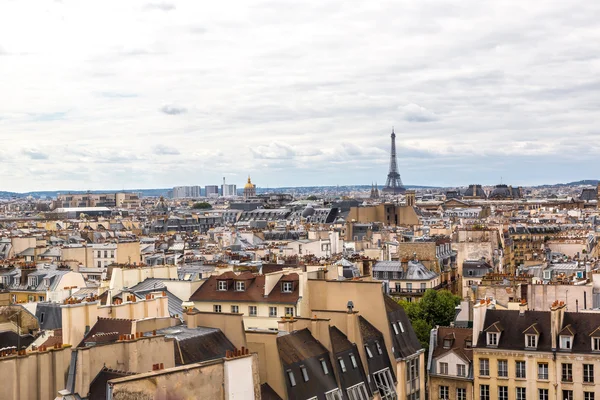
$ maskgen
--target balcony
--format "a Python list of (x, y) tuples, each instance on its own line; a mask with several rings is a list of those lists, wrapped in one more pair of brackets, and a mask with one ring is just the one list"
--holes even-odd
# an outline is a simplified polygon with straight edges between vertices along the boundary
[[(390, 295), (403, 296), (422, 296), (427, 290), (431, 288), (410, 288), (412, 289), (404, 288), (390, 287), (389, 292)], [(448, 284), (440, 284), (430, 289), (437, 290), (444, 288)]]

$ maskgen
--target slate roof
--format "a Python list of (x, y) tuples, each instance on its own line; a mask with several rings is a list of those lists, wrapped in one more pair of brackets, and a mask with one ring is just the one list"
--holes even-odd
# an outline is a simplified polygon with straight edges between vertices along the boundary
[(435, 272), (428, 269), (421, 263), (417, 261), (409, 261), (405, 273), (402, 267), (402, 263), (399, 261), (378, 261), (373, 267), (373, 272), (396, 272), (400, 274), (398, 278), (394, 278), (393, 280), (408, 280), (412, 281), (417, 280), (428, 280), (434, 279), (439, 275)]
[[(435, 349), (433, 352), (433, 357), (436, 358), (440, 357), (450, 352), (453, 352), (471, 363), (473, 359), (473, 352), (472, 347), (468, 348), (465, 345), (466, 341), (472, 341), (472, 334), (473, 330), (470, 328), (446, 327), (439, 327), (438, 330), (437, 344)], [(444, 341), (447, 337), (452, 340), (451, 348), (444, 348)]]
[(32, 335), (28, 334), (20, 336), (20, 343), (19, 340), (19, 336), (16, 332), (10, 331), (0, 331), (0, 349), (8, 347), (16, 347), (20, 344), (21, 348), (27, 347), (37, 338)]
[(270, 387), (268, 383), (263, 383), (260, 388), (261, 392), (261, 399), (264, 400), (282, 400), (280, 396)]
[(87, 396), (87, 400), (105, 400), (107, 397), (107, 383), (109, 380), (137, 374), (133, 372), (121, 371), (103, 367), (92, 381), (89, 388), (89, 392)]
[(286, 335), (280, 336), (276, 339), (280, 358), (283, 364), (286, 366), (311, 358), (323, 356), (324, 354), (328, 354), (328, 350), (317, 340), (312, 335), (309, 330), (307, 328), (290, 333)]
[[(393, 343), (393, 352), (395, 358), (406, 358), (418, 352), (422, 347), (403, 308), (387, 295), (384, 295), (384, 301)], [(395, 323), (398, 328), (398, 334), (396, 334), (393, 326)], [(399, 324), (401, 322), (404, 332), (400, 328)]]
[(176, 365), (182, 365), (189, 364), (221, 358), (225, 357), (227, 350), (234, 351), (235, 347), (223, 333), (220, 329), (215, 328), (199, 327), (193, 329), (183, 325), (175, 326), (157, 330), (157, 334), (162, 334), (169, 338), (173, 338), (177, 341), (174, 347)]
[(61, 304), (55, 303), (42, 302), (37, 304), (35, 315), (39, 322), (40, 328), (42, 330), (53, 330), (62, 328), (62, 313), (60, 305)]
[(332, 348), (333, 353), (335, 354), (351, 350), (354, 348), (354, 345), (348, 340), (346, 335), (342, 332), (335, 326), (330, 326), (329, 331)]
[[(498, 349), (515, 350), (524, 350), (525, 346), (525, 338), (523, 332), (529, 328), (532, 324), (536, 323), (540, 333), (537, 347), (538, 351), (551, 351), (552, 342), (551, 337), (551, 318), (549, 311), (526, 311), (524, 316), (520, 316), (518, 310), (487, 310), (484, 323), (484, 330), (488, 328), (492, 325), (498, 323), (503, 327), (497, 346)], [(486, 331), (481, 331), (477, 343), (477, 348), (486, 348)], [(587, 347), (588, 351), (592, 347)]]
[[(264, 297), (265, 275), (255, 275), (252, 280), (248, 279), (244, 275), (241, 279), (232, 272), (227, 272), (218, 276), (210, 276), (203, 285), (199, 287), (195, 293), (190, 297), (190, 301), (209, 301), (213, 302), (217, 301), (240, 302), (259, 302), (274, 303), (293, 304), (297, 303), (299, 296), (299, 278), (297, 274), (292, 274), (284, 275), (274, 286), (268, 296)], [(292, 293), (284, 293), (281, 289), (281, 282), (290, 281), (294, 282)], [(234, 280), (242, 280), (246, 281), (246, 287), (244, 291), (235, 291)], [(228, 291), (223, 291), (217, 290), (217, 281), (228, 280)]]

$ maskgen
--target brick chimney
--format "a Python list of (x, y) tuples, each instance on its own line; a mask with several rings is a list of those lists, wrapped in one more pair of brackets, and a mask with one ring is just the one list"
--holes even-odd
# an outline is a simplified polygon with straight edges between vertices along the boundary
[(519, 305), (519, 316), (524, 316), (526, 311), (527, 311), (528, 307), (527, 301), (524, 299), (522, 299), (520, 304)]
[(551, 332), (552, 346), (552, 350), (556, 350), (558, 347), (558, 334), (561, 330), (563, 325), (564, 319), (564, 314), (566, 306), (564, 302), (556, 300), (550, 307), (551, 317)]

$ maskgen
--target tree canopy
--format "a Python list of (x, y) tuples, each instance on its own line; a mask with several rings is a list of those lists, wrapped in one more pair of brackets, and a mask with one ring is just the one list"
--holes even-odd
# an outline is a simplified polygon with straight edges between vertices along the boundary
[(196, 202), (198, 203), (194, 203), (192, 207), (194, 209), (211, 209), (212, 207), (212, 205), (206, 202)]
[(436, 325), (443, 326), (448, 326), (454, 321), (455, 315), (455, 308), (460, 302), (460, 297), (453, 295), (449, 290), (443, 290), (437, 291), (429, 288), (424, 294), (420, 301), (412, 302), (408, 302), (402, 300), (398, 302), (405, 310), (418, 337), (422, 345), (427, 350), (429, 345), (430, 330)]

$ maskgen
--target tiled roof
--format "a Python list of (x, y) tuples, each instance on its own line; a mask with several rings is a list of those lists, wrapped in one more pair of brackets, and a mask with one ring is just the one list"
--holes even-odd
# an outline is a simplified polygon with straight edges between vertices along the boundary
[[(120, 335), (128, 334), (132, 334), (132, 320), (126, 319), (105, 318), (99, 317), (96, 323), (84, 337), (78, 347), (84, 347), (89, 344), (102, 342), (103, 343), (111, 341), (116, 341)], [(112, 334), (103, 338), (102, 336), (97, 334)]]
[[(438, 332), (437, 344), (432, 357), (437, 358), (449, 352), (453, 352), (460, 356), (464, 359), (472, 362), (473, 358), (473, 351), (471, 347), (466, 347), (466, 342), (469, 341), (472, 343), (472, 334), (473, 330), (470, 328), (444, 327), (439, 327)], [(450, 338), (452, 341), (450, 348), (444, 348), (444, 340)]]
[[(190, 297), (190, 301), (203, 301), (252, 302), (280, 303), (289, 304), (294, 304), (298, 302), (299, 294), (298, 283), (294, 284), (291, 293), (286, 293), (282, 292), (281, 283), (283, 278), (287, 281), (298, 282), (298, 274), (292, 274), (282, 277), (278, 283), (276, 283), (270, 293), (265, 297), (264, 293), (265, 283), (265, 275), (257, 275), (251, 280), (246, 280), (246, 286), (244, 291), (236, 291), (233, 282), (237, 277), (232, 271), (218, 276), (210, 276), (203, 285), (199, 287), (195, 293)], [(228, 290), (224, 291), (217, 290), (217, 281), (228, 279)]]

